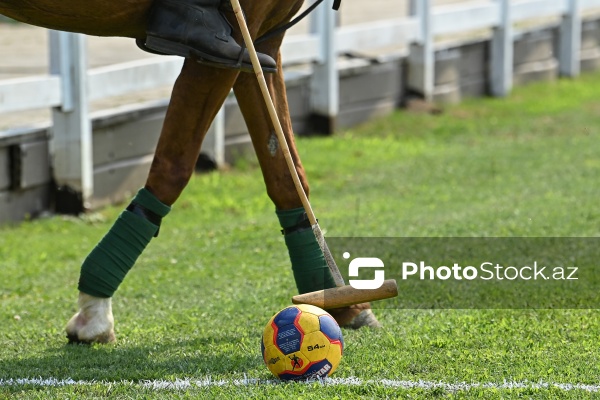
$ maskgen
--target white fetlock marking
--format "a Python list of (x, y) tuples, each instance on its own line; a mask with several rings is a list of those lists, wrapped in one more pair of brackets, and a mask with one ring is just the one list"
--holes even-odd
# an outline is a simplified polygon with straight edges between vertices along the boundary
[(99, 298), (80, 292), (78, 302), (79, 308), (79, 312), (75, 314), (67, 324), (67, 332), (71, 334), (76, 335), (79, 340), (87, 342), (107, 342), (114, 341), (114, 320), (112, 312), (111, 298)]

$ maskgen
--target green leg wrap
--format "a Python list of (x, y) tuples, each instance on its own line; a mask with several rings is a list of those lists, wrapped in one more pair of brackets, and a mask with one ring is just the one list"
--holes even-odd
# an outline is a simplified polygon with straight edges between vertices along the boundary
[(322, 252), (311, 228), (309, 224), (302, 224), (306, 217), (303, 208), (288, 210), (275, 210), (283, 229), (288, 231), (284, 237), (288, 249), (295, 281), (300, 294), (329, 288), (335, 287), (335, 283), (327, 265)]
[[(82, 265), (78, 288), (82, 292), (97, 297), (106, 298), (112, 296), (153, 236), (157, 233), (159, 226), (151, 222), (141, 214), (125, 210), (120, 215), (109, 231), (88, 256)], [(150, 192), (143, 187), (131, 203), (141, 206), (147, 212), (151, 214), (159, 221), (170, 212), (170, 207), (163, 204)]]

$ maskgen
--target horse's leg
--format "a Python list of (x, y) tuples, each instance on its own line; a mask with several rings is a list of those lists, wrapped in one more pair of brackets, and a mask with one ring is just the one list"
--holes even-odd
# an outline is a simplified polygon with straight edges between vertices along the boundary
[[(313, 291), (335, 286), (326, 264), (323, 255), (310, 228), (302, 208), (302, 204), (296, 190), (282, 152), (279, 146), (255, 76), (245, 74), (240, 75), (234, 86), (234, 90), (248, 127), (264, 178), (268, 194), (275, 206), (282, 227), (286, 230), (285, 239), (290, 255), (295, 280), (300, 292)], [(285, 84), (281, 67), (281, 58), (279, 54), (278, 59), (278, 73), (266, 76), (267, 83), (281, 123), (304, 190), (308, 194), (309, 188), (305, 173), (295, 146), (285, 89)], [(356, 328), (363, 326), (379, 326), (379, 323), (373, 314), (368, 303), (328, 311), (333, 315), (341, 326)], [(276, 43), (271, 48), (279, 48)]]
[(237, 76), (237, 72), (203, 66), (193, 61), (186, 61), (174, 88), (147, 182), (100, 243), (84, 261), (79, 282), (79, 310), (67, 324), (66, 330), (69, 340), (75, 342), (111, 342), (115, 340), (111, 303), (111, 297), (149, 241), (157, 233), (161, 218), (165, 215), (184, 189), (193, 173), (200, 147), (211, 122), (228, 94)]
[(238, 76), (238, 72), (208, 67), (190, 60), (186, 60), (183, 70), (174, 87), (164, 125), (157, 147), (147, 182), (146, 187), (156, 195), (164, 203), (170, 205), (175, 202), (187, 184), (193, 173), (202, 142), (214, 118), (224, 102)]

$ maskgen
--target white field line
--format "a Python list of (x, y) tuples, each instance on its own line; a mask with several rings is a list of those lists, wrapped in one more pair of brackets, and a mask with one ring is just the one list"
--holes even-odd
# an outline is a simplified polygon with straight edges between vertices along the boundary
[[(441, 389), (449, 392), (468, 391), (474, 389), (490, 389), (501, 390), (524, 389), (548, 389), (553, 388), (565, 391), (575, 391), (600, 392), (600, 384), (560, 383), (553, 382), (505, 381), (501, 383), (489, 382), (480, 383), (474, 382), (469, 383), (465, 382), (450, 383), (441, 381), (422, 381), (380, 379), (382, 380), (368, 380), (353, 377), (349, 378), (332, 378), (304, 383), (313, 384), (317, 382), (325, 386), (357, 386), (368, 385), (388, 387), (402, 389), (422, 389), (426, 390)], [(77, 381), (72, 379), (38, 378), (0, 379), (0, 387), (17, 386), (52, 387), (79, 386), (89, 386), (93, 385), (110, 386), (120, 385), (155, 390), (183, 390), (201, 388), (236, 386), (250, 386), (284, 384), (276, 380), (255, 379), (250, 378), (222, 380), (206, 377), (201, 379), (178, 379), (173, 381), (161, 380), (151, 380), (135, 382), (131, 381)]]

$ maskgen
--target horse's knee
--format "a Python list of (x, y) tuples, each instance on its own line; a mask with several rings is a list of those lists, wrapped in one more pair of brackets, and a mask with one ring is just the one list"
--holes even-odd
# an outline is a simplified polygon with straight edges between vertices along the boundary
[(151, 167), (146, 186), (160, 201), (169, 206), (175, 202), (188, 183), (194, 171), (194, 165), (189, 163), (183, 163), (177, 160), (165, 160), (156, 155)]
[[(277, 208), (282, 210), (302, 207), (301, 199), (292, 177), (289, 173), (284, 173), (281, 171), (287, 171), (286, 167), (282, 165), (273, 169), (280, 171), (279, 175), (274, 173), (269, 174), (265, 174), (265, 179), (267, 194)], [(310, 191), (308, 183), (302, 170), (299, 174), (302, 189), (309, 197)]]

